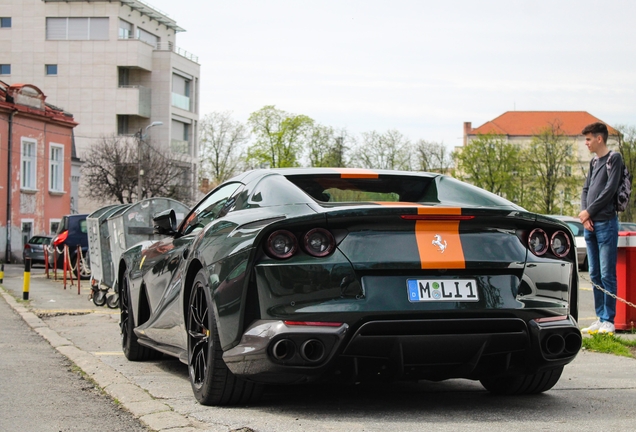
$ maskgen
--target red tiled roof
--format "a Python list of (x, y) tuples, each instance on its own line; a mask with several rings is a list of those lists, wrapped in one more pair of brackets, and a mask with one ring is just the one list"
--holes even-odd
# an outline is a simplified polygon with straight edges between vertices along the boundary
[[(469, 132), (471, 135), (491, 133), (501, 134), (511, 136), (530, 136), (534, 135), (544, 128), (556, 122), (560, 122), (563, 132), (569, 136), (576, 136), (580, 135), (583, 128), (589, 124), (603, 121), (584, 111), (508, 111), (491, 121), (489, 121), (478, 127), (473, 129)], [(616, 135), (617, 131), (608, 124), (609, 135)]]

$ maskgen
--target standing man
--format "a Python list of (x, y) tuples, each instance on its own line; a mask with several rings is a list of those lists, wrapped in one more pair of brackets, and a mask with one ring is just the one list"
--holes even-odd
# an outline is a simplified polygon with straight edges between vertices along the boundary
[(618, 234), (618, 218), (615, 204), (623, 167), (623, 161), (620, 153), (610, 151), (607, 146), (608, 130), (605, 124), (597, 122), (587, 126), (582, 130), (587, 148), (596, 155), (590, 163), (589, 171), (582, 190), (580, 219), (585, 228), (584, 235), (587, 246), (590, 278), (595, 286), (593, 290), (596, 314), (598, 319), (588, 327), (582, 329), (582, 333), (611, 333), (615, 331), (614, 320), (616, 312), (616, 299), (597, 288), (598, 286), (615, 295), (617, 291), (616, 272)]

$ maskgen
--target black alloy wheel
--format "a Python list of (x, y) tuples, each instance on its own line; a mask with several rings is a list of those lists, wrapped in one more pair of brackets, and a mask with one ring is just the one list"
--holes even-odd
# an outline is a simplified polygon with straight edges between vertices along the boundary
[(199, 272), (196, 277), (190, 294), (187, 320), (188, 346), (188, 361), (189, 375), (194, 395), (199, 402), (204, 405), (222, 405), (243, 404), (256, 401), (262, 393), (263, 386), (237, 378), (230, 371), (222, 358), (223, 352), (221, 348), (214, 312), (212, 307), (211, 296), (203, 270)]

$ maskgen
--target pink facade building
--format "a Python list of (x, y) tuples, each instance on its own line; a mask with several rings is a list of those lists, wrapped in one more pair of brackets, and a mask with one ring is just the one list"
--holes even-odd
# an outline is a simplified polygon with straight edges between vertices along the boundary
[(79, 162), (74, 157), (74, 142), (73, 129), (77, 125), (72, 115), (45, 102), (46, 97), (38, 87), (28, 84), (16, 84), (10, 85), (0, 81), (0, 259), (4, 262), (18, 262), (22, 260), (22, 249), (25, 242), (33, 235), (48, 235), (55, 232), (62, 216), (71, 213), (72, 191), (72, 166)]

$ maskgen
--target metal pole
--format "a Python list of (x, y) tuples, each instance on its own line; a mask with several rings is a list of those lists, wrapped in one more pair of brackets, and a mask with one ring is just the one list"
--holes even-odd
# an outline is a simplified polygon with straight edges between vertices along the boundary
[(31, 263), (31, 258), (26, 257), (28, 258), (25, 258), (25, 266), (23, 284), (23, 300), (29, 300), (30, 279)]
[(137, 136), (138, 146), (138, 174), (137, 197), (137, 201), (141, 201), (142, 197), (142, 170), (141, 166), (142, 166), (141, 160), (142, 158), (141, 154), (142, 150), (141, 148), (142, 140), (142, 130), (140, 128)]

